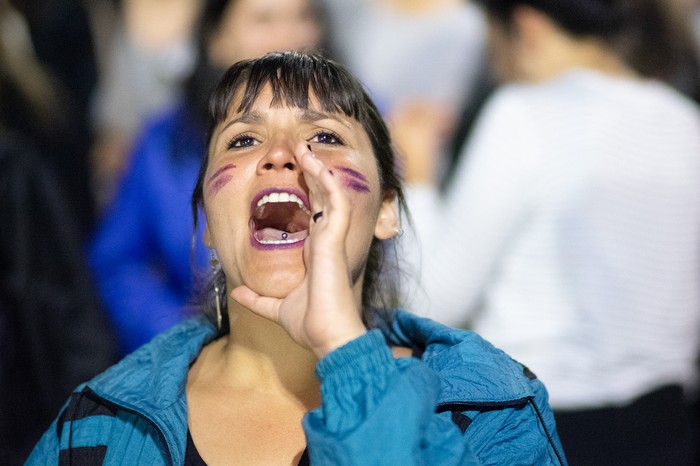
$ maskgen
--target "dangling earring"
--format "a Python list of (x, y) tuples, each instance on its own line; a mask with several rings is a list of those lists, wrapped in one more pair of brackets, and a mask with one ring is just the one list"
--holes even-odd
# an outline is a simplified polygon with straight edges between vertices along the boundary
[(216, 325), (218, 330), (220, 330), (222, 326), (222, 315), (220, 290), (217, 281), (217, 273), (219, 269), (219, 262), (214, 249), (210, 250), (211, 255), (210, 264), (212, 268), (212, 279), (214, 284), (214, 288), (216, 316)]
[(214, 289), (215, 294), (216, 314), (216, 325), (218, 330), (220, 330), (222, 326), (222, 315), (221, 304), (220, 291), (218, 285), (215, 284)]

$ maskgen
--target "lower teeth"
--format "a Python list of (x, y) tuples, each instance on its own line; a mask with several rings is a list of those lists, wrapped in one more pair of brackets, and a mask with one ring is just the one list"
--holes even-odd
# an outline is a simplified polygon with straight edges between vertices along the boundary
[(259, 240), (258, 242), (261, 244), (289, 244), (294, 243), (299, 241), (300, 240), (288, 239), (284, 239), (282, 240)]
[(267, 245), (286, 244), (290, 244), (297, 243), (304, 240), (308, 235), (308, 230), (303, 230), (292, 232), (270, 228), (265, 228), (265, 229), (254, 231), (253, 236), (258, 243)]

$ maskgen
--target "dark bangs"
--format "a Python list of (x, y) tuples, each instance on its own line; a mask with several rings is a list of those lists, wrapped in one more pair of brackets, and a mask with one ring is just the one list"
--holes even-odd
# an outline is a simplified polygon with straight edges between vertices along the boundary
[(361, 86), (346, 70), (339, 66), (328, 66), (327, 60), (317, 56), (293, 52), (268, 54), (258, 59), (241, 61), (231, 67), (215, 90), (210, 101), (210, 135), (214, 128), (226, 119), (234, 96), (243, 88), (243, 94), (239, 105), (235, 110), (238, 114), (249, 111), (263, 89), (269, 84), (273, 95), (272, 106), (286, 106), (307, 109), (309, 105), (309, 93), (312, 92), (318, 100), (322, 111), (332, 113), (340, 113), (353, 118), (362, 123), (368, 119), (368, 111), (377, 111)]

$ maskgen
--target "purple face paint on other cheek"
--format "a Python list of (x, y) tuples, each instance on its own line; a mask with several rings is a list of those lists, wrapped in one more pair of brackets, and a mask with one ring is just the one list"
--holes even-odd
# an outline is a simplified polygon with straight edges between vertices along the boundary
[(236, 168), (235, 164), (231, 163), (224, 166), (220, 168), (210, 176), (210, 182), (212, 182), (215, 178), (219, 176), (226, 171), (230, 169)]
[(355, 178), (365, 182), (367, 181), (367, 178), (361, 173), (355, 170), (348, 167), (340, 166), (337, 165), (333, 167), (335, 168), (341, 172)]
[(224, 175), (226, 176), (221, 176), (211, 182), (210, 185), (211, 194), (213, 195), (217, 193), (220, 189), (233, 179), (233, 175)]
[(369, 193), (370, 191), (369, 186), (366, 184), (350, 179), (345, 179), (344, 182), (345, 186), (357, 192), (365, 193)]
[(219, 169), (209, 178), (208, 185), (212, 195), (216, 194), (220, 189), (233, 179), (233, 176), (229, 174), (225, 174), (226, 171), (236, 168), (236, 164), (227, 164)]
[(346, 187), (354, 191), (362, 193), (369, 193), (370, 191), (369, 185), (367, 183), (367, 179), (364, 175), (357, 171), (348, 167), (340, 166), (334, 166), (334, 168), (340, 172), (343, 176), (343, 181)]

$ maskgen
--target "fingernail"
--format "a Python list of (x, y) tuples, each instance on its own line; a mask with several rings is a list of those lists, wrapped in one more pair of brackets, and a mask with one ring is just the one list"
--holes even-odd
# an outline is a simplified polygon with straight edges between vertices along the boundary
[(309, 151), (311, 154), (311, 156), (315, 158), (316, 157), (315, 154), (312, 149), (310, 145), (311, 144), (307, 144), (307, 147)]

